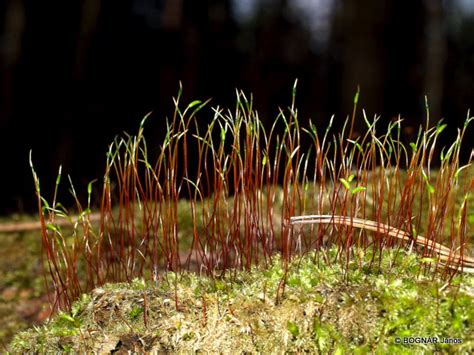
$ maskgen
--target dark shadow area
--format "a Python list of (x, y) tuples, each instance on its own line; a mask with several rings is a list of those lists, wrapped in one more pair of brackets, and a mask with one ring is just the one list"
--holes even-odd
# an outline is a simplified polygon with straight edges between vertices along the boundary
[[(428, 94), (432, 123), (443, 117), (448, 124), (444, 137), (450, 143), (457, 128), (462, 125), (473, 100), (474, 84), (474, 6), (467, 0), (446, 1), (436, 0), (396, 1), (304, 0), (209, 0), (205, 2), (188, 0), (83, 0), (38, 2), (22, 0), (0, 1), (0, 157), (2, 161), (0, 214), (34, 211), (35, 205), (33, 182), (28, 164), (28, 152), (32, 148), (35, 167), (41, 179), (46, 197), (53, 186), (59, 165), (63, 166), (64, 175), (70, 174), (78, 191), (84, 191), (89, 181), (102, 177), (108, 143), (124, 131), (135, 133), (142, 118), (147, 112), (154, 111), (146, 127), (149, 145), (161, 141), (166, 119), (173, 114), (172, 97), (177, 94), (179, 80), (184, 86), (183, 105), (193, 100), (212, 98), (211, 106), (234, 107), (236, 87), (254, 95), (255, 106), (265, 124), (271, 124), (279, 108), (289, 106), (294, 79), (299, 78), (297, 104), (303, 122), (308, 119), (325, 128), (331, 115), (335, 113), (335, 129), (340, 128), (346, 116), (351, 113), (354, 93), (359, 85), (361, 90), (359, 117), (364, 107), (369, 117), (379, 113), (382, 126), (398, 115), (406, 119), (405, 140), (410, 141), (426, 117), (424, 96)], [(464, 159), (471, 154), (472, 129), (465, 141)]]

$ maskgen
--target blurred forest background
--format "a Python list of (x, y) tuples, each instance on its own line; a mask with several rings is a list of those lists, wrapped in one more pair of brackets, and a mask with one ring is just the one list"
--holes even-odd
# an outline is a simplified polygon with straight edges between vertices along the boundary
[[(59, 165), (63, 164), (63, 174), (70, 174), (80, 192), (90, 180), (102, 177), (107, 146), (121, 131), (135, 133), (142, 116), (153, 110), (153, 118), (147, 124), (149, 146), (160, 141), (166, 116), (173, 114), (172, 96), (177, 94), (179, 79), (184, 85), (184, 101), (212, 98), (212, 105), (235, 107), (235, 87), (253, 94), (261, 117), (268, 125), (276, 116), (279, 108), (289, 105), (294, 79), (299, 78), (297, 102), (303, 120), (310, 118), (324, 128), (332, 114), (336, 115), (336, 125), (340, 125), (351, 110), (353, 97), (359, 84), (361, 91), (360, 106), (365, 108), (369, 117), (379, 113), (385, 122), (401, 114), (408, 126), (415, 127), (425, 121), (424, 95), (428, 95), (432, 119), (436, 121), (443, 117), (448, 124), (448, 137), (452, 139), (457, 127), (463, 124), (474, 97), (474, 1), (470, 0), (356, 0), (122, 0), (47, 0), (43, 1), (3, 0), (0, 4), (0, 214), (34, 211), (35, 201), (32, 176), (28, 165), (28, 151), (33, 148), (33, 159), (45, 191), (53, 187)], [(472, 131), (466, 142), (472, 146)], [(467, 149), (465, 159), (472, 149)]]

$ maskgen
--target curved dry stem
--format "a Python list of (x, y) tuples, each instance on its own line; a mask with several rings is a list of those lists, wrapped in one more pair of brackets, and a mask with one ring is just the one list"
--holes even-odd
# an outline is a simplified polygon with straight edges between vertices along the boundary
[(466, 273), (474, 273), (474, 258), (456, 253), (447, 247), (441, 244), (420, 236), (414, 237), (409, 233), (403, 230), (378, 222), (360, 218), (351, 217), (347, 217), (339, 215), (307, 215), (305, 216), (295, 216), (290, 218), (290, 225), (301, 224), (332, 224), (349, 226), (380, 233), (405, 241), (415, 242), (416, 244), (425, 248), (437, 254), (440, 261), (445, 263), (448, 268), (459, 270)]

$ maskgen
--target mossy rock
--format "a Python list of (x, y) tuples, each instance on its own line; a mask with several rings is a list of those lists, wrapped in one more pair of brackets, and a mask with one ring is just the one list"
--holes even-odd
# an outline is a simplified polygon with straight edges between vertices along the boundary
[[(268, 353), (299, 352), (322, 353), (430, 353), (434, 351), (448, 353), (472, 353), (474, 349), (474, 280), (472, 276), (459, 275), (454, 277), (449, 285), (434, 274), (424, 275), (420, 271), (419, 256), (403, 251), (395, 259), (395, 252), (385, 251), (380, 264), (370, 264), (371, 253), (354, 253), (348, 269), (341, 268), (339, 262), (328, 265), (319, 254), (314, 253), (293, 259), (285, 273), (284, 263), (276, 256), (266, 267), (255, 267), (249, 271), (233, 272), (213, 278), (189, 273), (165, 273), (155, 284), (137, 280), (130, 283), (109, 284), (95, 290), (75, 303), (70, 313), (59, 313), (48, 324), (18, 334), (10, 344), (11, 351), (28, 352), (72, 351), (77, 352), (175, 352)], [(337, 251), (331, 250), (325, 254), (329, 260), (337, 259)], [(285, 289), (281, 288), (282, 278), (286, 278)]]

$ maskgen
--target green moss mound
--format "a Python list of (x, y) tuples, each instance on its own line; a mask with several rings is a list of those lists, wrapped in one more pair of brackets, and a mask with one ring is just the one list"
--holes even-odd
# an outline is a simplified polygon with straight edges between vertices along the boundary
[[(342, 269), (338, 261), (327, 263), (322, 260), (336, 260), (339, 256), (335, 249), (294, 258), (285, 274), (284, 265), (277, 256), (264, 267), (256, 267), (246, 272), (231, 272), (212, 279), (191, 273), (176, 274), (168, 273), (152, 284), (137, 280), (130, 284), (108, 284), (86, 295), (76, 302), (71, 313), (59, 313), (48, 324), (18, 334), (11, 343), (11, 350), (22, 352), (85, 352), (171, 352), (272, 353), (293, 352), (330, 353), (384, 353), (442, 352), (471, 353), (474, 349), (474, 277), (457, 275), (449, 285), (431, 273), (429, 277), (420, 273), (420, 258), (412, 253), (401, 251), (384, 251), (380, 263), (371, 264), (372, 256), (370, 252), (355, 251), (347, 272)], [(281, 287), (282, 279), (286, 279), (284, 291)]]

